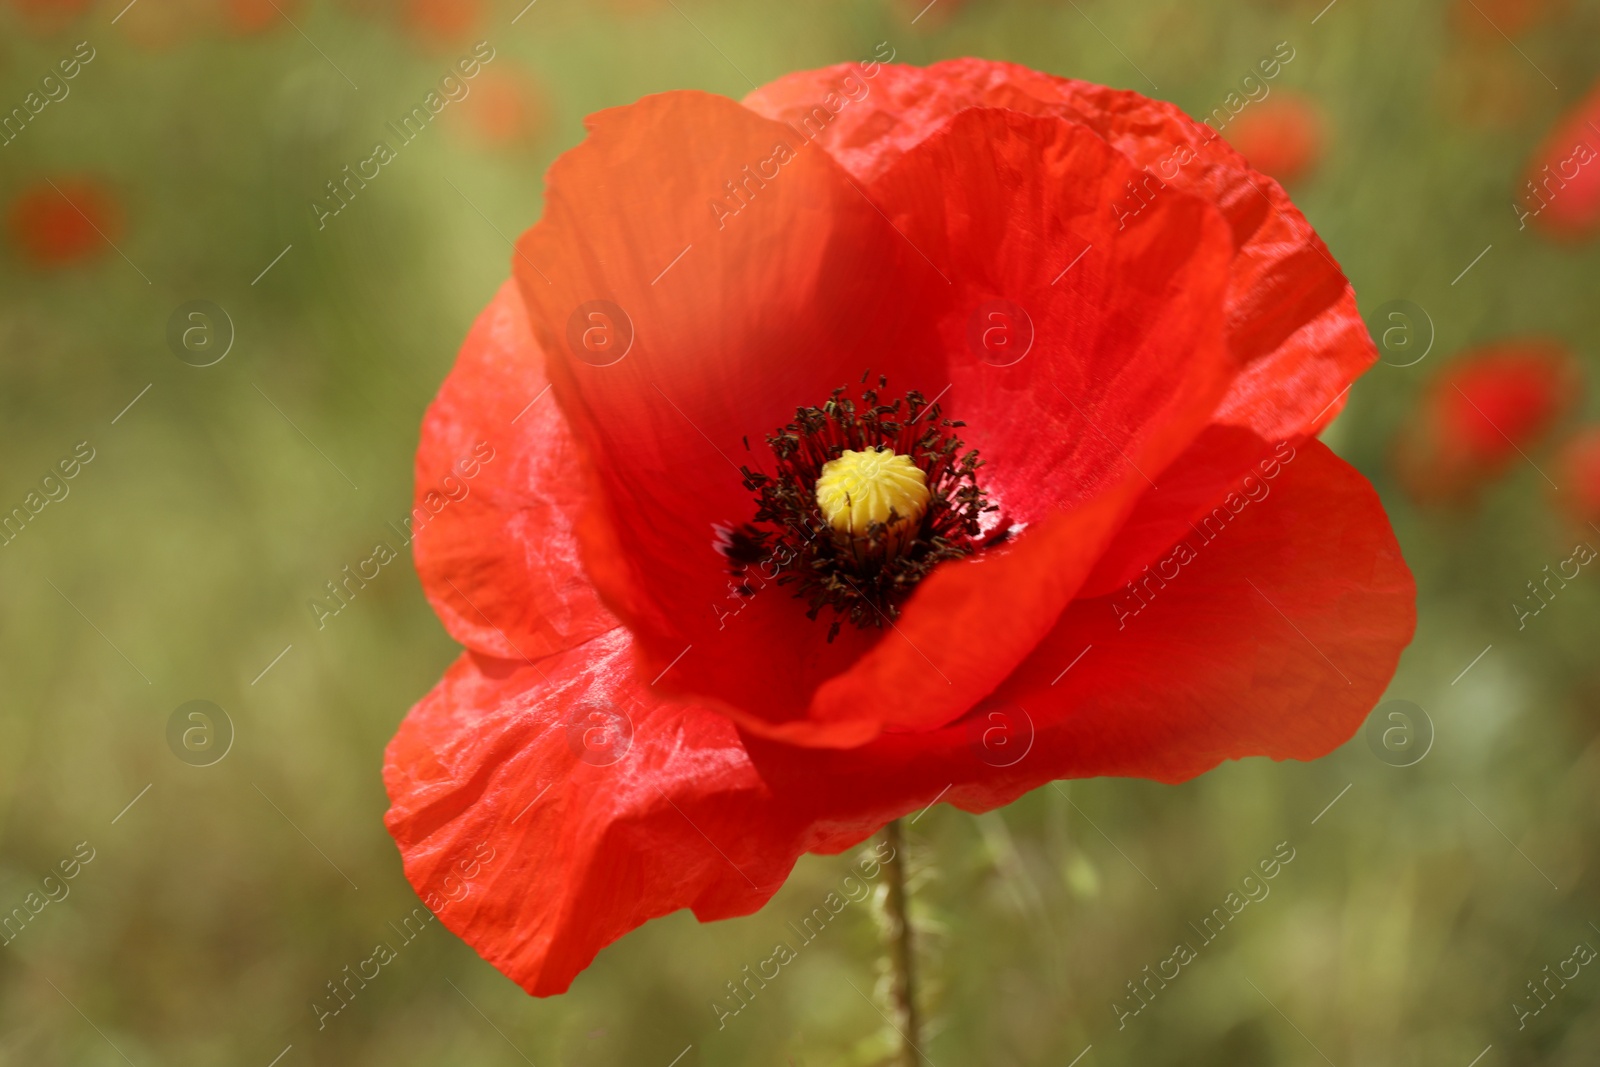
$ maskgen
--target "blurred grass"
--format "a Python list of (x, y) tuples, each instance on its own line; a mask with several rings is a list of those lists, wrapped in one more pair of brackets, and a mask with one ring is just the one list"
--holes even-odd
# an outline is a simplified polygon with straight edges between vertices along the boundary
[[(524, 69), (546, 88), (552, 123), (535, 146), (489, 149), (438, 123), (318, 233), (307, 204), (467, 49), (419, 47), (388, 18), (318, 2), (289, 8), (296, 24), (243, 40), (203, 31), (156, 49), (135, 29), (162, 1), (95, 4), (64, 31), (42, 34), (10, 7), (0, 12), (0, 102), (9, 107), (80, 38), (99, 50), (72, 90), (0, 153), (0, 200), (45, 176), (90, 171), (117, 191), (128, 219), (118, 255), (47, 274), (0, 255), (0, 504), (9, 507), (81, 439), (98, 457), (0, 556), (0, 910), (16, 906), (82, 840), (96, 859), (0, 955), (0, 1064), (259, 1064), (374, 1064), (662, 1064), (706, 1064), (874, 1062), (887, 1047), (871, 993), (876, 935), (867, 908), (854, 908), (721, 1032), (709, 1003), (843, 875), (845, 858), (807, 857), (778, 898), (754, 917), (703, 927), (682, 912), (610, 947), (563, 999), (532, 1001), (434, 925), (321, 1033), (309, 1004), (416, 904), (382, 824), (381, 752), (400, 717), (455, 655), (405, 563), (391, 566), (321, 633), (303, 605), (407, 510), (417, 425), (470, 321), (508, 270), (506, 243), (538, 216), (544, 167), (581, 137), (582, 115), (664, 89), (694, 87), (734, 95), (789, 70), (864, 57), (886, 39), (905, 63), (976, 54), (1152, 93), (1204, 114), (1281, 40), (1298, 52), (1277, 83), (1315, 97), (1330, 120), (1329, 157), (1295, 194), (1372, 310), (1392, 298), (1416, 300), (1438, 326), (1434, 354), (1414, 368), (1375, 367), (1328, 436), (1382, 491), (1421, 586), (1422, 626), (1390, 693), (1426, 708), (1438, 730), (1429, 758), (1406, 770), (1379, 763), (1360, 737), (1319, 764), (1235, 763), (1177, 789), (1119, 779), (1062, 784), (981, 819), (935, 807), (912, 828), (927, 937), (934, 1062), (1002, 1064), (1110, 1064), (1460, 1064), (1507, 1064), (1589, 1064), (1600, 1035), (1600, 978), (1586, 973), (1522, 1032), (1509, 1005), (1529, 980), (1596, 933), (1596, 594), (1587, 575), (1520, 635), (1508, 602), (1571, 542), (1537, 473), (1520, 467), (1470, 517), (1419, 514), (1395, 490), (1387, 454), (1427, 375), (1464, 345), (1530, 330), (1565, 338), (1595, 368), (1597, 253), (1517, 233), (1510, 202), (1521, 164), (1553, 119), (1600, 75), (1600, 4), (1579, 1), (1516, 40), (1465, 41), (1444, 4), (1343, 0), (1317, 17), (1321, 3), (973, 2), (943, 18), (873, 0), (832, 0), (796, 8), (707, 0), (618, 8), (543, 0), (510, 26), (520, 4), (493, 6), (484, 22), (500, 69)], [(1298, 858), (1148, 1010), (1119, 1031), (1110, 1005), (1281, 840)], [(196, 297), (225, 306), (238, 332), (229, 357), (204, 370), (174, 360), (163, 339), (171, 310)], [(194, 697), (219, 702), (238, 729), (230, 755), (210, 769), (182, 765), (165, 747), (168, 714)], [(1450, 282), (1489, 243), (1494, 249), (1456, 286)]]

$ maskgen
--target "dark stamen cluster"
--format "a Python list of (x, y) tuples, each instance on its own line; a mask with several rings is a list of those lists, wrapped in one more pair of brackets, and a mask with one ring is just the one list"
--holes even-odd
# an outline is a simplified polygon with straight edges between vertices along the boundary
[[(722, 532), (720, 545), (745, 596), (754, 594), (746, 575), (758, 563), (781, 584), (795, 586), (795, 596), (809, 601), (808, 616), (815, 619), (826, 606), (859, 627), (883, 626), (898, 615), (900, 603), (939, 563), (969, 555), (983, 545), (980, 516), (995, 509), (975, 480), (981, 464), (976, 450), (962, 452), (963, 443), (948, 432), (965, 424), (944, 418), (939, 407), (914, 390), (888, 404), (879, 401), (888, 380), (880, 375), (877, 388), (863, 391), (859, 407), (838, 387), (823, 406), (797, 409), (794, 421), (766, 438), (777, 463), (772, 475), (741, 466), (745, 486), (758, 496), (754, 522)], [(885, 448), (909, 457), (923, 471), (931, 498), (914, 532), (897, 530), (891, 544), (888, 524), (876, 523), (855, 538), (832, 529), (816, 504), (815, 485), (824, 465), (847, 450), (865, 451)], [(842, 620), (836, 616), (827, 635), (830, 641), (840, 631)]]

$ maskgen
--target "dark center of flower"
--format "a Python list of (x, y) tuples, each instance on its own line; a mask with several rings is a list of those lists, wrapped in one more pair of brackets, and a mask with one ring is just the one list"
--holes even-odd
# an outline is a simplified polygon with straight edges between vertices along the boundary
[(885, 404), (879, 399), (888, 379), (879, 377), (878, 388), (863, 391), (859, 407), (839, 387), (822, 406), (797, 409), (794, 421), (765, 438), (777, 463), (774, 474), (742, 467), (743, 484), (757, 496), (753, 522), (719, 532), (719, 548), (728, 557), (740, 595), (753, 596), (751, 568), (759, 566), (763, 576), (794, 587), (796, 596), (809, 601), (808, 616), (814, 619), (828, 606), (836, 613), (828, 634), (830, 642), (846, 619), (859, 627), (882, 627), (893, 620), (913, 588), (941, 562), (963, 557), (1004, 538), (1007, 524), (1002, 520), (991, 537), (983, 538), (982, 515), (996, 510), (976, 480), (981, 460), (950, 432), (964, 425), (946, 418), (916, 390)]

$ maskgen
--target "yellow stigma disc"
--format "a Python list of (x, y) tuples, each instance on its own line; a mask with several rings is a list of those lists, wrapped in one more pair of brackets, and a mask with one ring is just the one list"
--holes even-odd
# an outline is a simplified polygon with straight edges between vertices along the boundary
[(832, 528), (842, 533), (863, 537), (873, 523), (889, 524), (892, 511), (898, 526), (920, 520), (930, 499), (924, 473), (909, 457), (886, 449), (870, 451), (846, 451), (824, 465), (816, 483), (816, 502)]

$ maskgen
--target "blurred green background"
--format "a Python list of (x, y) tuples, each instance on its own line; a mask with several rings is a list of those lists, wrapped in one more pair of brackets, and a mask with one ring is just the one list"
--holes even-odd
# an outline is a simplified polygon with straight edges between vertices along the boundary
[[(1351, 277), (1367, 314), (1395, 299), (1421, 306), (1438, 334), (1429, 357), (1413, 367), (1375, 366), (1326, 437), (1382, 491), (1420, 586), (1421, 626), (1389, 694), (1425, 709), (1432, 747), (1411, 767), (1380, 759), (1363, 735), (1317, 764), (1234, 763), (1178, 788), (1121, 779), (1057, 784), (981, 819), (938, 806), (910, 825), (931, 1063), (1007, 1065), (1312, 1064), (1450, 1067), (1594, 1063), (1600, 1043), (1600, 968), (1587, 967), (1521, 1030), (1513, 1003), (1584, 940), (1600, 947), (1598, 594), (1588, 572), (1523, 632), (1508, 604), (1573, 542), (1538, 473), (1520, 464), (1470, 512), (1420, 512), (1400, 494), (1388, 464), (1425, 380), (1464, 346), (1532, 331), (1566, 340), (1596, 372), (1600, 251), (1519, 232), (1511, 202), (1531, 149), (1600, 75), (1600, 4), (1255, 0), (943, 0), (927, 11), (888, 0), (437, 3), (26, 2), (0, 7), (0, 108), (11, 109), (82, 40), (95, 57), (0, 155), (0, 200), (11, 205), (48, 181), (104, 199), (103, 236), (82, 259), (50, 266), (13, 234), (0, 255), (0, 508), (16, 506), (84, 440), (95, 457), (0, 555), (0, 914), (19, 906), (86, 841), (70, 888), (0, 946), (0, 1065), (152, 1065), (871, 1064), (891, 1048), (872, 995), (880, 977), (872, 908), (853, 907), (722, 1031), (710, 1003), (843, 877), (850, 857), (807, 857), (769, 907), (748, 918), (701, 927), (685, 912), (651, 924), (606, 950), (565, 997), (534, 1001), (434, 924), (321, 1032), (310, 1004), (417, 904), (382, 824), (381, 751), (401, 717), (456, 654), (406, 562), (389, 567), (320, 632), (305, 604), (408, 511), (418, 423), (470, 322), (508, 272), (508, 241), (538, 218), (544, 168), (582, 137), (581, 116), (655, 91), (694, 86), (734, 96), (789, 70), (869, 57), (886, 40), (901, 63), (980, 55), (1141, 91), (1204, 115), (1284, 40), (1296, 51), (1273, 87), (1314, 100), (1326, 123), (1323, 161), (1290, 190)], [(320, 231), (309, 204), (480, 39), (497, 51), (477, 104), (453, 106)], [(1282, 841), (1296, 859), (1147, 1009), (1121, 1029), (1111, 1005)], [(235, 337), (225, 359), (205, 368), (180, 362), (166, 341), (174, 310), (196, 299), (224, 308)], [(221, 705), (234, 727), (231, 749), (213, 766), (187, 766), (168, 745), (169, 717), (195, 698)], [(1473, 21), (1491, 10), (1516, 31), (1508, 38)]]

